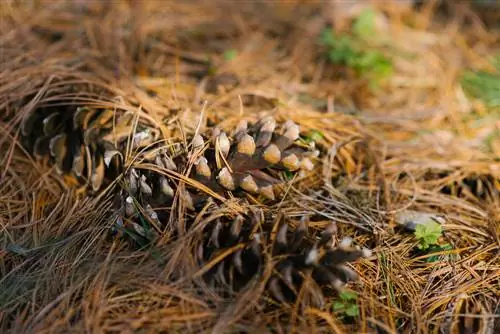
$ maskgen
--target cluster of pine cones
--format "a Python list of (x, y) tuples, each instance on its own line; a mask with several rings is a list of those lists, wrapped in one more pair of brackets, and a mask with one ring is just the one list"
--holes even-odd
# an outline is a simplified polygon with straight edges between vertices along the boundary
[[(163, 138), (160, 131), (134, 117), (134, 113), (121, 113), (108, 109), (67, 106), (40, 108), (31, 112), (22, 122), (22, 143), (36, 159), (49, 159), (60, 173), (73, 176), (86, 188), (89, 195), (96, 195), (107, 189), (115, 192), (115, 205), (112, 213), (116, 218), (115, 233), (124, 237), (133, 234), (135, 241), (150, 242), (162, 231), (169, 230), (180, 234), (198, 228), (201, 241), (194, 256), (200, 265), (212, 263), (203, 275), (207, 283), (234, 291), (242, 289), (272, 264), (273, 272), (267, 283), (268, 289), (274, 299), (282, 302), (293, 301), (305, 285), (311, 288), (314, 304), (322, 304), (322, 292), (326, 288), (341, 289), (346, 282), (356, 279), (356, 273), (345, 264), (370, 255), (368, 250), (352, 246), (350, 238), (345, 238), (335, 246), (333, 235), (337, 231), (334, 223), (318, 235), (309, 233), (307, 216), (297, 221), (286, 218), (279, 220), (266, 216), (256, 203), (271, 203), (279, 201), (286, 179), (283, 175), (308, 174), (314, 167), (314, 162), (320, 154), (313, 143), (303, 139), (298, 125), (291, 121), (278, 125), (273, 117), (264, 117), (252, 125), (243, 119), (232, 132), (227, 133), (214, 126), (209, 133), (195, 133), (191, 138), (175, 139)], [(250, 210), (210, 217), (201, 227), (197, 215), (208, 207), (215, 209), (235, 200), (239, 200)], [(181, 206), (188, 216), (183, 226), (172, 221), (170, 213)]]

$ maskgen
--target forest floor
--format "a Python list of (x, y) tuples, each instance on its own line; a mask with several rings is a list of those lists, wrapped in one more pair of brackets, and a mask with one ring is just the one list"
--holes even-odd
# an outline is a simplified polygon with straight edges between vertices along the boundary
[[(2, 2), (0, 14), (0, 118), (2, 130), (0, 150), (0, 331), (17, 333), (88, 332), (223, 332), (448, 333), (500, 333), (500, 20), (500, 8), (491, 5), (430, 1), (415, 7), (410, 1), (301, 3), (297, 1), (275, 2), (164, 2), (72, 2), (22, 3)], [(374, 254), (351, 265), (361, 278), (341, 294), (331, 294), (322, 308), (302, 307), (292, 304), (270, 309), (265, 299), (247, 294), (224, 299), (193, 288), (192, 283), (168, 279), (176, 263), (168, 257), (183, 251), (183, 244), (158, 245), (157, 254), (170, 264), (161, 269), (150, 251), (131, 251), (105, 238), (107, 228), (103, 216), (107, 203), (76, 192), (72, 179), (59, 176), (51, 166), (34, 161), (18, 146), (19, 122), (16, 112), (32, 90), (48, 91), (54, 78), (77, 74), (89, 81), (104, 84), (122, 108), (140, 108), (156, 121), (181, 122), (189, 132), (203, 109), (209, 120), (229, 127), (244, 116), (271, 113), (281, 120), (292, 119), (314, 136), (324, 153), (312, 176), (297, 183), (287, 202), (289, 209), (312, 207), (338, 223), (340, 236), (351, 236), (356, 244), (370, 247)], [(332, 212), (307, 198), (304, 189), (328, 189), (337, 195), (333, 201), (345, 211)]]

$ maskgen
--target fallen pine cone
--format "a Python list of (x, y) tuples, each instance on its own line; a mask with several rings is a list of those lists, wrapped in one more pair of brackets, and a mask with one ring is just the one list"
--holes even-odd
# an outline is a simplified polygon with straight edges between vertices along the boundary
[[(334, 248), (332, 243), (335, 226), (328, 228), (319, 236), (310, 236), (306, 217), (293, 225), (286, 219), (273, 236), (274, 221), (265, 218), (261, 210), (254, 210), (248, 199), (271, 203), (279, 200), (279, 186), (283, 184), (282, 172), (306, 174), (314, 168), (314, 161), (319, 154), (314, 145), (301, 139), (299, 126), (290, 120), (279, 125), (273, 117), (266, 117), (251, 125), (244, 119), (230, 134), (214, 127), (210, 134), (194, 134), (186, 144), (180, 140), (161, 141), (159, 131), (142, 123), (136, 124), (133, 115), (125, 113), (118, 114), (109, 109), (75, 108), (41, 108), (29, 115), (22, 123), (22, 139), (25, 146), (36, 158), (52, 160), (59, 173), (72, 175), (88, 188), (90, 195), (98, 193), (121, 176), (121, 187), (115, 189), (115, 214), (117, 218), (117, 231), (131, 225), (135, 236), (145, 244), (152, 241), (157, 233), (166, 229), (182, 234), (193, 228), (194, 218), (206, 205), (219, 205), (211, 202), (214, 197), (222, 203), (231, 198), (238, 198), (250, 211), (231, 214), (225, 214), (204, 226), (200, 231), (201, 236), (195, 257), (201, 267), (218, 259), (214, 265), (206, 270), (204, 279), (215, 286), (222, 286), (228, 291), (238, 291), (254, 279), (262, 276), (263, 271), (271, 262), (275, 272), (266, 285), (274, 299), (282, 302), (293, 301), (307, 281), (313, 304), (322, 305), (322, 287), (330, 286), (338, 290), (347, 282), (356, 279), (357, 275), (345, 264), (370, 255), (370, 251), (351, 246), (349, 237)], [(171, 211), (180, 202), (189, 216), (185, 225), (170, 223)], [(132, 150), (137, 152), (131, 164), (127, 165), (125, 158)]]

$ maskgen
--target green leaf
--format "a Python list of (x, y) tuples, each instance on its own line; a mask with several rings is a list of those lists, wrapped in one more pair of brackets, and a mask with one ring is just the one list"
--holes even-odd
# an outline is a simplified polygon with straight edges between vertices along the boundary
[(290, 180), (293, 179), (294, 173), (288, 170), (285, 170), (283, 173), (284, 177), (286, 180)]
[(339, 296), (340, 300), (335, 301), (332, 306), (333, 312), (338, 312), (350, 317), (354, 317), (359, 315), (359, 311), (358, 307), (356, 303), (357, 297), (357, 293), (353, 291), (343, 290)]
[(375, 15), (376, 15), (375, 11), (370, 8), (366, 8), (368, 9), (363, 10), (358, 17), (354, 23), (353, 28), (354, 33), (359, 37), (366, 39), (374, 35), (375, 29)]
[(223, 56), (226, 61), (230, 61), (236, 58), (238, 54), (237, 50), (233, 49), (228, 49), (230, 50), (225, 51), (223, 55)]
[[(432, 253), (450, 250), (454, 249), (453, 248), (451, 244), (444, 244), (446, 245), (438, 246), (431, 246), (428, 250)], [(426, 262), (430, 262), (428, 263), (439, 261), (441, 255), (435, 255), (428, 257), (426, 260)]]
[(345, 307), (344, 303), (340, 302), (341, 301), (337, 301), (333, 303), (333, 310), (336, 312), (341, 311), (345, 309)]
[(345, 309), (345, 313), (346, 315), (351, 317), (355, 317), (359, 315), (359, 309), (357, 305), (355, 304), (353, 304), (351, 305)]
[(490, 73), (482, 71), (474, 72), (468, 72), (463, 73), (461, 80), (461, 85), (467, 95), (483, 100), (489, 107), (496, 107), (500, 106), (500, 75)]
[(321, 131), (317, 130), (312, 130), (304, 137), (304, 141), (307, 143), (316, 142), (324, 138), (324, 134)]
[(382, 54), (376, 51), (368, 51), (363, 53), (362, 53), (356, 58), (352, 60), (352, 66), (360, 72), (360, 74), (374, 74), (378, 78), (382, 78), (391, 74), (392, 74), (392, 62)]
[(337, 36), (330, 30), (323, 33), (322, 38), (323, 43), (329, 47), (329, 50), (327, 54), (330, 61), (335, 64), (347, 64), (350, 58), (356, 57), (356, 52), (353, 46), (354, 42), (348, 35)]
[(438, 239), (442, 236), (442, 229), (441, 225), (433, 221), (429, 221), (424, 224), (420, 224), (416, 226), (415, 233), (414, 231), (415, 236), (419, 242), (419, 248), (424, 250), (428, 248), (432, 245), (437, 243)]
[(331, 28), (326, 28), (321, 32), (320, 39), (321, 43), (327, 46), (334, 46), (336, 43), (336, 37), (334, 33)]
[(349, 301), (356, 300), (357, 298), (357, 293), (353, 291), (345, 290), (341, 292), (339, 296), (341, 300), (345, 301)]

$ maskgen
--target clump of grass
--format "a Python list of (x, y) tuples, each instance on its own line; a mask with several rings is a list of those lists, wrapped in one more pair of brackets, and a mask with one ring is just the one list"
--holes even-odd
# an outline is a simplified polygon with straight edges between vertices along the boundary
[(360, 77), (367, 79), (370, 87), (377, 88), (381, 81), (392, 75), (393, 71), (392, 61), (382, 53), (369, 44), (368, 41), (376, 32), (375, 27), (375, 12), (370, 9), (365, 9), (353, 22), (351, 34), (341, 33), (337, 33), (330, 29), (325, 29), (321, 35), (321, 42), (328, 47), (327, 58), (331, 63), (346, 66), (353, 69)]

